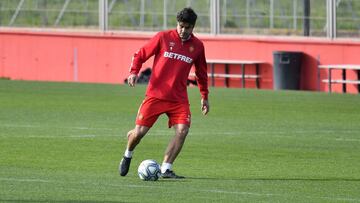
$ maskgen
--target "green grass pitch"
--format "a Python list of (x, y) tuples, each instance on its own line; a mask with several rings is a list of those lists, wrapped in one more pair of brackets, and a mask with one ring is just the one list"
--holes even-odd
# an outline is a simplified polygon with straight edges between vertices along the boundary
[(173, 129), (167, 129), (167, 118), (162, 116), (136, 149), (128, 177), (118, 176), (118, 165), (125, 148), (127, 131), (133, 127), (136, 113), (145, 91), (145, 85), (132, 88), (121, 85), (34, 82), (0, 80), (0, 202), (187, 202), (360, 202), (360, 97), (356, 95), (293, 91), (272, 91), (240, 89), (211, 88), (210, 100), (211, 110), (208, 116), (202, 116), (200, 110), (200, 96), (197, 88), (189, 88), (192, 116), (192, 126), (182, 152), (174, 164), (174, 170), (179, 174), (188, 177), (183, 180), (161, 180), (154, 182), (143, 182), (137, 176), (137, 166), (144, 159), (154, 159), (161, 163), (164, 150), (173, 133)]

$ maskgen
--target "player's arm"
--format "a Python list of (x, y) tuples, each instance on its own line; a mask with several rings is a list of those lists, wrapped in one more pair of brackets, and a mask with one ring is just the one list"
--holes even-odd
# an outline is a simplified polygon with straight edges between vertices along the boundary
[(207, 66), (204, 49), (202, 46), (202, 51), (199, 56), (195, 61), (195, 72), (196, 78), (201, 95), (202, 99), (201, 100), (201, 110), (204, 115), (205, 115), (209, 112), (210, 104), (209, 106), (208, 95), (209, 91), (208, 90), (208, 83)]
[(142, 47), (133, 55), (132, 60), (130, 67), (130, 71), (129, 69), (130, 74), (128, 77), (128, 82), (129, 86), (135, 86), (137, 78), (138, 73), (139, 73), (143, 63), (147, 61), (148, 59), (159, 51), (160, 42), (162, 33), (161, 32), (157, 34), (154, 37), (148, 41), (146, 45)]

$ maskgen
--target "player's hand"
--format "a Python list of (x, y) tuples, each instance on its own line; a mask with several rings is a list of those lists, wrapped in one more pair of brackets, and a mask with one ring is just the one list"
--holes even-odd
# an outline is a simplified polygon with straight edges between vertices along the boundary
[(202, 99), (201, 100), (201, 110), (203, 115), (207, 115), (209, 111), (209, 104), (208, 100)]
[(128, 77), (128, 84), (130, 87), (134, 87), (136, 83), (137, 77), (137, 75), (135, 74), (130, 74)]

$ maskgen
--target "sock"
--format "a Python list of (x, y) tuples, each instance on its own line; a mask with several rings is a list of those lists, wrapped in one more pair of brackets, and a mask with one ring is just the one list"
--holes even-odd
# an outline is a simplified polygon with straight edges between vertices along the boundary
[(171, 170), (172, 168), (172, 164), (170, 163), (164, 163), (166, 162), (162, 163), (161, 168), (161, 173), (165, 173), (166, 170)]
[(127, 149), (126, 148), (124, 155), (124, 156), (128, 158), (132, 158), (132, 156), (134, 152), (135, 151), (130, 151)]

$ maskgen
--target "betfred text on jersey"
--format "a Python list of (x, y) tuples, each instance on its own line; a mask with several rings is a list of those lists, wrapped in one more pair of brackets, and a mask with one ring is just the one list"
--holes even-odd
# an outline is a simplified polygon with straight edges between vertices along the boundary
[(193, 60), (192, 58), (179, 54), (171, 52), (169, 52), (165, 51), (164, 53), (164, 57), (169, 58), (170, 58), (178, 60), (191, 64)]

